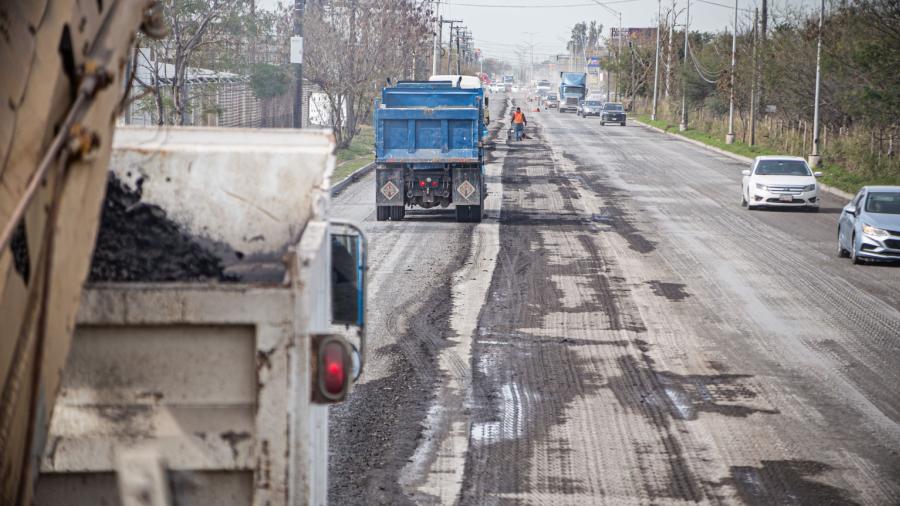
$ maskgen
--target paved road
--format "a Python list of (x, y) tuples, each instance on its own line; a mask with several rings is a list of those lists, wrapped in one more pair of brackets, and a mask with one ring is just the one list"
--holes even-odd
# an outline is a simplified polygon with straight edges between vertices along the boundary
[(546, 504), (748, 503), (753, 504), (899, 504), (900, 495), (900, 266), (855, 266), (836, 256), (834, 242), (840, 201), (826, 196), (822, 213), (747, 211), (739, 206), (740, 163), (636, 125), (601, 127), (597, 120), (546, 112), (529, 114), (533, 139), (511, 145), (500, 141), (490, 160), (490, 217), (478, 225), (453, 223), (451, 213), (413, 215), (402, 223), (374, 222), (372, 177), (361, 180), (335, 199), (337, 214), (364, 221), (372, 237), (372, 361), (350, 402), (332, 411), (332, 502), (339, 504), (403, 503)]

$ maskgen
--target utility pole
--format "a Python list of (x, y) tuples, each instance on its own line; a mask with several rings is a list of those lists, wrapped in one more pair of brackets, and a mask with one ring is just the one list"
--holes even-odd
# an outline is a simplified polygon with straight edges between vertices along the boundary
[(453, 45), (453, 32), (455, 23), (460, 23), (462, 20), (442, 20), (442, 24), (450, 24), (450, 29), (448, 37), (448, 54), (447, 69), (446, 73), (451, 74), (452, 49)]
[(454, 44), (453, 39), (455, 26), (454, 28), (455, 21), (450, 21), (450, 29), (448, 37), (448, 55), (447, 70), (447, 74), (452, 74), (452, 66), (453, 48)]
[[(598, 0), (591, 0), (596, 4), (602, 7), (615, 15), (618, 15), (618, 46), (616, 57), (616, 100), (620, 102), (620, 94), (619, 90), (621, 71), (620, 58), (622, 47), (622, 37), (623, 33), (622, 26), (622, 13), (602, 3)], [(607, 80), (607, 101), (609, 101), (609, 83)]]
[(303, 18), (305, 6), (305, 0), (295, 0), (294, 4), (292, 40), (291, 39), (292, 49), (292, 62), (295, 66), (295, 92), (293, 100), (293, 109), (292, 126), (295, 128), (302, 128), (303, 96), (303, 74), (302, 70), (303, 48)]
[(630, 106), (633, 110), (636, 95), (636, 91), (637, 83), (635, 71), (635, 53), (633, 43), (629, 39), (628, 44), (630, 55), (630, 74), (631, 78), (630, 91)]
[(754, 23), (752, 39), (752, 59), (751, 99), (750, 132), (750, 140), (749, 145), (754, 147), (756, 139), (756, 121), (758, 105), (757, 84), (758, 50), (759, 26), (758, 27), (759, 17), (759, 10), (757, 7), (754, 12)]
[(440, 5), (440, 0), (435, 2), (436, 6), (434, 14), (435, 18), (434, 28), (433, 47), (432, 75), (436, 75), (438, 72), (439, 63), (440, 59), (441, 43), (442, 21), (439, 15)]
[[(449, 74), (451, 73), (452, 37), (454, 26), (453, 28), (454, 23), (461, 23), (461, 20), (445, 20), (441, 18), (441, 31), (439, 37), (443, 38), (442, 37), (442, 26), (445, 24), (450, 24), (450, 31), (448, 35), (448, 56), (447, 69), (446, 73)], [(438, 69), (437, 72), (439, 72), (443, 65), (439, 64), (437, 65)], [(443, 49), (441, 40), (441, 50)]]
[(461, 27), (457, 27), (456, 40), (456, 56), (457, 70), (456, 74), (459, 75), (461, 74), (461, 63), (460, 40), (460, 31)]
[(619, 23), (618, 42), (617, 58), (616, 87), (616, 98), (617, 102), (621, 102), (620, 93), (621, 68), (621, 64), (622, 38), (623, 34), (622, 25), (622, 13), (618, 12)]
[(690, 14), (690, 0), (688, 0), (687, 5), (684, 35), (684, 53), (682, 69), (682, 115), (681, 122), (678, 130), (683, 131), (687, 130), (688, 122), (687, 110), (686, 93), (687, 69), (687, 61), (689, 57), (689, 48), (688, 46)]
[(733, 144), (735, 139), (734, 126), (734, 107), (735, 85), (736, 57), (736, 37), (738, 18), (738, 0), (735, 0), (734, 13), (734, 19), (731, 62), (730, 89), (729, 114), (729, 129), (726, 138), (726, 144)]
[(822, 32), (823, 32), (825, 12), (825, 0), (821, 0), (818, 40), (817, 47), (817, 56), (814, 112), (813, 131), (812, 152), (809, 156), (809, 164), (813, 167), (818, 167), (821, 161), (821, 157), (819, 151), (819, 132), (820, 110), (821, 65)]
[(658, 0), (658, 22), (656, 38), (656, 42), (654, 66), (654, 79), (653, 98), (651, 118), (653, 120), (657, 120), (658, 83), (659, 73), (659, 62), (660, 40), (660, 32), (662, 28), (661, 15), (661, 0)]
[[(676, 6), (676, 0), (672, 0), (672, 6), (671, 10), (672, 16), (672, 20), (669, 24), (669, 35), (667, 45), (668, 46), (667, 53), (666, 75), (665, 82), (665, 95), (668, 99), (670, 95), (674, 49), (674, 28), (677, 15), (675, 10)], [(668, 21), (668, 14), (667, 16), (667, 23)]]

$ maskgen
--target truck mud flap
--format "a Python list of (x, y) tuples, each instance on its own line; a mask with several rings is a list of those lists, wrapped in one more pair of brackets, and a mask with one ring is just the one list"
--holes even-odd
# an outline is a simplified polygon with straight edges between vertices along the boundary
[(484, 197), (483, 192), (483, 183), (482, 170), (480, 167), (470, 168), (462, 168), (458, 167), (452, 169), (453, 193), (452, 197), (453, 203), (458, 206), (467, 205), (481, 206)]
[(404, 196), (405, 188), (402, 168), (394, 168), (376, 167), (376, 204), (379, 206), (398, 206), (402, 207), (404, 204)]

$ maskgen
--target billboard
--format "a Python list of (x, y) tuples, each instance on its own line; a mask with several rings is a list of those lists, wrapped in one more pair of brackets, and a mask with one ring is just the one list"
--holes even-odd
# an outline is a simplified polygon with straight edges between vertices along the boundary
[[(652, 41), (655, 41), (657, 28), (655, 27), (622, 27), (621, 32), (622, 42), (631, 41), (641, 43)], [(618, 27), (612, 27), (610, 30), (610, 40), (618, 42), (620, 35), (620, 31)]]
[(587, 65), (589, 69), (592, 68), (599, 68), (600, 66), (600, 57), (598, 56), (591, 56), (587, 58)]

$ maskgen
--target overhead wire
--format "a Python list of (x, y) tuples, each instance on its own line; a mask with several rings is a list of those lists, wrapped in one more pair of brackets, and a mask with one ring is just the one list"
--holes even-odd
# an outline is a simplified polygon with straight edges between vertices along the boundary
[(454, 2), (453, 5), (465, 7), (484, 8), (498, 8), (529, 9), (566, 8), (591, 7), (598, 5), (611, 5), (629, 3), (635, 2), (639, 0), (615, 0), (606, 2), (598, 2), (571, 4), (546, 4), (538, 5), (482, 4), (460, 3)]
[(718, 79), (710, 79), (707, 74), (715, 77), (718, 75), (705, 68), (701, 70), (702, 64), (699, 64), (698, 59), (695, 55), (692, 47), (688, 38), (687, 46), (689, 55), (684, 56), (691, 61), (692, 65), (701, 79), (710, 84), (716, 84)]
[[(714, 6), (716, 6), (732, 10), (735, 8), (733, 5), (729, 5), (716, 2), (709, 0), (692, 0), (694, 1)], [(738, 10), (748, 13), (754, 12), (750, 9), (742, 8), (738, 8)]]

